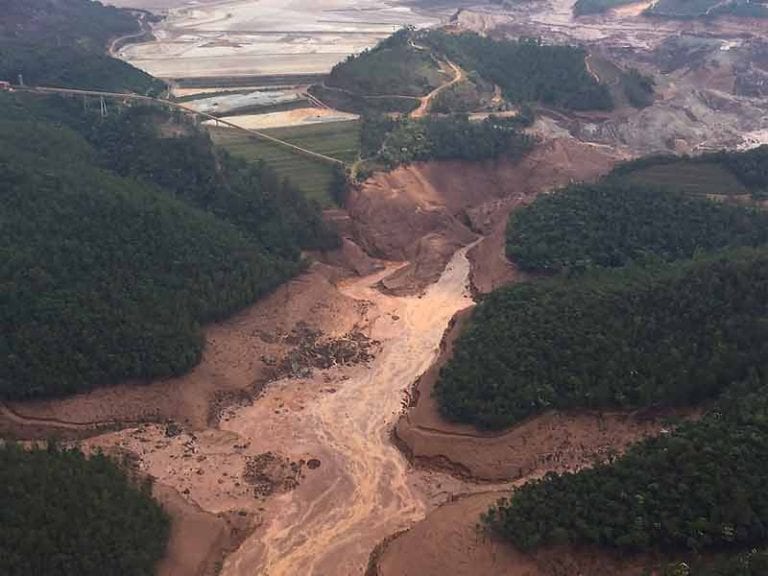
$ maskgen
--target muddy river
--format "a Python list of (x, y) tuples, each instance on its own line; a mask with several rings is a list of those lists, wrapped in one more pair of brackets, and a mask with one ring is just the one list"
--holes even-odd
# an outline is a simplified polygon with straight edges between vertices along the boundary
[[(446, 326), (455, 312), (471, 304), (467, 286), (469, 269), (465, 249), (461, 249), (452, 259), (438, 282), (429, 287), (421, 297), (394, 297), (383, 295), (373, 287), (378, 277), (357, 280), (341, 288), (347, 295), (372, 305), (370, 336), (382, 342), (381, 350), (371, 364), (342, 375), (341, 381), (330, 380), (338, 390), (306, 404), (300, 420), (289, 416), (278, 427), (264, 425), (269, 416), (269, 400), (243, 409), (221, 427), (244, 437), (262, 442), (266, 433), (277, 446), (290, 437), (291, 450), (322, 450), (325, 472), (320, 482), (302, 484), (296, 489), (276, 498), (270, 503), (277, 511), (260, 530), (226, 561), (222, 575), (271, 574), (362, 574), (372, 549), (382, 539), (409, 526), (425, 515), (430, 499), (430, 485), (435, 488), (435, 478), (419, 478), (420, 472), (410, 473), (407, 461), (391, 442), (390, 432), (401, 411), (405, 390), (434, 360)], [(296, 382), (288, 381), (273, 385), (268, 394), (295, 395)], [(446, 483), (457, 482), (447, 477), (440, 480), (444, 491)]]

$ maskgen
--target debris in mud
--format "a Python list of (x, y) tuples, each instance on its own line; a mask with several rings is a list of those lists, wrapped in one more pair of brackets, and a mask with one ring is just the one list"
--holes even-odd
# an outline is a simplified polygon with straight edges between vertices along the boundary
[(165, 431), (165, 436), (168, 438), (172, 438), (177, 436), (181, 434), (183, 430), (180, 425), (173, 421), (169, 421), (166, 426)]
[(305, 461), (301, 460), (295, 462), (273, 452), (269, 451), (252, 457), (246, 461), (243, 479), (249, 484), (253, 486), (254, 497), (266, 497), (277, 491), (285, 492), (295, 489), (303, 477), (302, 471)]
[(374, 358), (374, 350), (380, 343), (369, 338), (364, 334), (358, 331), (354, 331), (337, 338), (324, 338), (322, 332), (310, 328), (307, 324), (299, 321), (290, 334), (284, 338), (284, 342), (295, 347), (281, 362), (277, 370), (278, 376), (287, 376), (297, 378), (306, 378), (310, 376), (313, 369), (328, 369), (339, 365), (348, 366), (368, 362)]
[(215, 393), (209, 405), (208, 414), (208, 424), (213, 427), (220, 422), (225, 413), (235, 408), (247, 406), (251, 405), (253, 398), (250, 392), (246, 390), (232, 390), (224, 391), (220, 390)]

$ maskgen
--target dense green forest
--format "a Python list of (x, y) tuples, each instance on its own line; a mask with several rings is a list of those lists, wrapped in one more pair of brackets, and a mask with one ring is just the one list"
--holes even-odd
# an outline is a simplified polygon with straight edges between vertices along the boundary
[(29, 576), (34, 575), (57, 576), (75, 575), (82, 576), (150, 576), (155, 573), (155, 566), (164, 553), (169, 533), (169, 520), (163, 510), (151, 498), (148, 485), (137, 485), (110, 459), (100, 454), (87, 457), (76, 449), (26, 449), (16, 445), (0, 443), (0, 569), (5, 576)]
[(672, 260), (691, 257), (700, 251), (710, 251), (731, 246), (755, 246), (768, 242), (768, 214), (752, 209), (715, 202), (656, 187), (649, 188), (638, 184), (622, 184), (619, 179), (610, 179), (604, 183), (573, 186), (552, 194), (540, 196), (534, 203), (511, 214), (507, 230), (507, 255), (526, 270), (575, 271), (596, 267), (616, 267), (649, 260)]
[(0, 96), (3, 108), (12, 112), (0, 124), (0, 278), (0, 397), (17, 398), (65, 394), (130, 378), (164, 377), (186, 371), (198, 361), (203, 346), (199, 325), (228, 315), (249, 304), (301, 269), (300, 249), (333, 247), (338, 240), (322, 226), (317, 210), (287, 184), (278, 182), (266, 167), (250, 167), (215, 152), (204, 134), (175, 124), (156, 124), (158, 111), (128, 110), (106, 122), (62, 100)]
[(661, 405), (692, 405), (717, 395), (732, 382), (743, 379), (768, 357), (768, 250), (747, 250), (655, 267), (602, 272), (570, 280), (558, 278), (500, 288), (479, 304), (458, 340), (453, 357), (442, 370), (435, 390), (443, 414), (451, 419), (488, 428), (502, 428), (546, 409), (629, 407)]
[[(766, 375), (767, 366), (763, 364), (742, 384), (736, 384), (701, 421), (683, 424), (671, 433), (643, 441), (615, 460), (577, 473), (555, 474), (527, 484), (490, 511), (485, 518), (492, 527), (518, 546), (526, 549), (548, 543), (588, 543), (631, 550), (702, 551), (747, 549), (767, 542), (768, 495), (764, 487), (768, 481), (768, 395)], [(750, 574), (745, 570), (739, 570), (739, 557), (725, 563), (725, 567), (702, 572), (712, 574)], [(755, 568), (766, 565), (765, 556), (752, 554)]]
[(608, 88), (596, 80), (588, 71), (585, 62), (585, 49), (564, 45), (547, 45), (536, 39), (508, 40), (496, 40), (471, 33), (451, 34), (438, 30), (428, 32), (423, 42), (468, 71), (474, 71), (487, 81), (500, 86), (506, 99), (513, 103), (534, 102), (575, 110), (610, 109), (613, 105)]
[(357, 95), (378, 96), (407, 96), (412, 97), (425, 95), (445, 81), (446, 77), (429, 51), (415, 46), (412, 41), (413, 29), (403, 28), (371, 49), (365, 50), (358, 55), (349, 56), (346, 60), (333, 68), (327, 81), (327, 86), (345, 90)]
[(498, 85), (508, 101), (516, 104), (537, 102), (573, 110), (610, 109), (613, 105), (609, 90), (589, 73), (586, 66), (584, 49), (565, 45), (547, 45), (536, 39), (508, 40), (495, 40), (470, 33), (451, 34), (438, 30), (420, 33), (405, 27), (372, 49), (351, 57), (334, 67), (326, 84), (313, 87), (311, 92), (320, 99), (343, 109), (359, 113), (376, 112), (409, 112), (419, 106), (416, 97), (425, 95), (450, 78), (440, 67), (439, 61), (447, 59), (461, 66), (474, 79), (471, 85), (466, 83), (441, 94), (434, 111), (467, 112), (469, 103), (479, 101), (479, 95), (467, 93), (482, 85), (492, 94), (494, 85)]
[(164, 90), (164, 84), (143, 72), (104, 53), (110, 39), (139, 32), (141, 28), (133, 14), (89, 0), (4, 0), (0, 15), (0, 80), (16, 82), (21, 73), (27, 85), (51, 86), (145, 93), (157, 93)]
[(533, 139), (518, 129), (527, 121), (512, 117), (501, 118), (492, 116), (479, 122), (472, 122), (465, 114), (446, 117), (429, 116), (424, 118), (414, 119), (404, 117), (395, 119), (380, 115), (365, 115), (363, 119), (361, 130), (362, 154), (369, 159), (360, 174), (363, 178), (371, 168), (392, 169), (397, 166), (417, 161), (459, 159), (474, 161), (497, 158), (503, 155), (512, 158), (522, 157), (533, 146)]

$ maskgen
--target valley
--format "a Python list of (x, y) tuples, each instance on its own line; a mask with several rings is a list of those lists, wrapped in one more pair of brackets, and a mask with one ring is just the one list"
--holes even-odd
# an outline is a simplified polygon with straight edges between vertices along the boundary
[[(684, 202), (722, 201), (749, 238), (712, 247), (698, 236), (691, 241), (701, 250), (764, 245), (749, 234), (761, 216), (739, 219), (738, 209), (764, 215), (762, 183), (750, 187), (728, 161), (628, 168), (622, 163), (645, 156), (756, 149), (768, 141), (768, 26), (758, 19), (723, 17), (716, 20), (648, 21), (639, 3), (575, 19), (572, 0), (502, 4), (240, 0), (110, 0), (116, 6), (151, 11), (164, 17), (151, 24), (152, 40), (134, 32), (113, 46), (112, 55), (168, 83), (168, 93), (152, 105), (170, 103), (184, 113), (158, 112), (159, 133), (146, 141), (177, 163), (165, 174), (147, 153), (136, 180), (152, 194), (163, 188), (173, 191), (174, 210), (228, 234), (230, 254), (266, 253), (247, 273), (281, 276), (276, 281), (242, 281), (249, 298), (191, 274), (205, 288), (204, 296), (227, 313), (202, 314), (191, 296), (198, 361), (164, 376), (124, 372), (108, 386), (68, 390), (66, 397), (7, 398), (0, 405), (0, 436), (28, 441), (51, 438), (129, 461), (136, 474), (153, 480), (152, 493), (170, 517), (169, 543), (157, 574), (306, 576), (484, 575), (637, 574), (670, 558), (564, 542), (524, 551), (483, 526), (480, 518), (498, 499), (551, 474), (606, 467), (643, 439), (668, 437), (683, 423), (704, 423), (716, 398), (670, 404), (663, 400), (626, 406), (594, 400), (561, 406), (539, 394), (540, 407), (513, 421), (502, 418), (497, 428), (446, 417), (446, 407), (435, 393), (479, 302), (482, 310), (498, 291), (540, 285), (554, 270), (530, 265), (542, 245), (510, 251), (509, 217), (574, 184), (626, 176), (638, 186), (664, 185), (686, 192)], [(507, 38), (540, 37), (543, 42), (584, 46), (573, 58), (585, 67), (553, 88), (546, 77), (520, 100), (464, 52), (462, 62), (438, 51), (429, 29), (444, 26), (448, 37), (475, 32), (502, 42)], [(394, 47), (422, 66), (395, 70), (406, 88), (385, 93), (356, 69), (332, 68), (353, 53), (377, 59), (376, 45), (405, 24), (417, 37)], [(107, 161), (91, 151), (77, 157), (101, 176), (109, 169), (134, 185), (130, 153), (123, 164), (118, 144), (95, 131), (79, 133), (95, 151), (110, 144)], [(464, 113), (432, 113), (436, 102), (466, 83), (476, 92), (461, 148), (446, 126)], [(655, 81), (648, 105), (633, 106), (622, 87), (631, 68)], [(245, 277), (246, 264), (235, 260), (224, 273), (211, 266), (210, 278)], [(480, 154), (478, 142), (500, 134), (509, 140)], [(189, 188), (217, 185), (185, 198), (181, 176), (187, 170)], [(109, 112), (119, 120), (132, 109), (116, 99)], [(199, 147), (171, 155), (172, 146), (197, 138)], [(130, 117), (118, 133), (135, 150)], [(33, 90), (10, 96), (29, 99), (53, 97)], [(640, 245), (660, 260), (663, 247)], [(565, 272), (580, 275), (585, 256)], [(251, 186), (261, 195), (257, 203), (246, 201)], [(516, 45), (522, 55), (547, 49)], [(532, 100), (530, 123), (519, 118)], [(162, 264), (146, 273), (165, 278)], [(398, 97), (415, 105), (403, 113)], [(590, 106), (606, 96), (611, 106)], [(557, 354), (541, 350), (553, 365)], [(663, 239), (679, 248), (685, 241)], [(281, 252), (270, 252), (277, 237)]]

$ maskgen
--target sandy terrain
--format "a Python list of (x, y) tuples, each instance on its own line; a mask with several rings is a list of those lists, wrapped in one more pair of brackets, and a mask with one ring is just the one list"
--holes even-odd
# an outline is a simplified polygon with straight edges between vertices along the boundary
[(282, 127), (298, 126), (322, 123), (340, 122), (357, 120), (359, 116), (324, 108), (300, 108), (294, 110), (261, 114), (236, 115), (227, 117), (228, 121), (243, 128), (259, 130)]
[(188, 102), (187, 106), (194, 110), (209, 114), (222, 114), (229, 113), (246, 108), (260, 107), (265, 108), (271, 106), (289, 104), (295, 104), (304, 100), (298, 90), (259, 90), (246, 93), (222, 94), (196, 99)]
[(367, 576), (540, 576), (638, 576), (649, 573), (645, 569), (649, 559), (629, 557), (613, 557), (603, 552), (598, 554), (588, 549), (576, 550), (566, 547), (545, 549), (532, 554), (525, 554), (502, 542), (480, 529), (476, 519), (504, 493), (488, 492), (459, 499), (440, 508), (410, 530), (383, 545)]
[(413, 10), (406, 2), (391, 0), (384, 3), (371, 0), (206, 0), (199, 2), (156, 0), (111, 0), (112, 4), (125, 7), (141, 7), (165, 12), (167, 18), (152, 28), (156, 41), (126, 46), (119, 51), (120, 57), (156, 76), (170, 78), (198, 76), (264, 75), (328, 72), (332, 66), (347, 56), (371, 46), (405, 24), (421, 27), (438, 23), (451, 12), (448, 8), (426, 12)]

